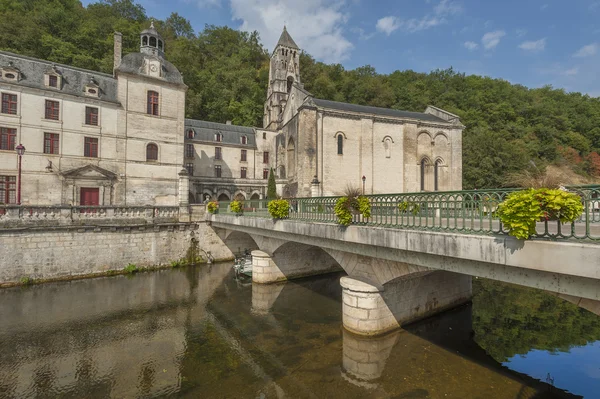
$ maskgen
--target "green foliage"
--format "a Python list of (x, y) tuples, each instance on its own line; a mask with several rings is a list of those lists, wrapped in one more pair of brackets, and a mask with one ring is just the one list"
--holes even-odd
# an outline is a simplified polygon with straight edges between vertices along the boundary
[(216, 214), (218, 211), (219, 205), (217, 201), (209, 201), (207, 205), (207, 211), (212, 214)]
[(361, 214), (365, 218), (369, 218), (371, 215), (371, 207), (369, 199), (363, 196), (353, 197), (346, 196), (338, 199), (335, 204), (334, 211), (338, 220), (338, 224), (345, 226), (351, 225), (353, 214)]
[(134, 264), (130, 263), (123, 269), (125, 273), (129, 274), (133, 274), (138, 272), (139, 270), (137, 266)]
[(170, 266), (173, 268), (177, 268), (185, 266), (187, 266), (188, 263), (186, 259), (182, 258), (182, 259), (171, 261)]
[(417, 203), (409, 201), (403, 201), (399, 203), (398, 202), (398, 206), (400, 213), (412, 213), (413, 215), (417, 215), (420, 211), (420, 205)]
[(499, 205), (497, 213), (501, 221), (509, 230), (509, 234), (519, 239), (527, 239), (536, 233), (536, 223), (539, 221), (550, 220), (560, 220), (561, 223), (567, 223), (572, 222), (581, 216), (583, 209), (580, 197), (576, 194), (557, 189), (530, 189), (512, 193)]
[(268, 184), (267, 193), (267, 199), (269, 200), (273, 200), (277, 198), (277, 194), (276, 187), (275, 177), (273, 169), (271, 168), (269, 172)]
[(30, 285), (34, 283), (34, 279), (28, 276), (25, 276), (20, 279), (20, 281), (21, 285), (28, 286), (26, 285)]
[(271, 216), (275, 219), (286, 219), (289, 214), (289, 209), (290, 205), (288, 201), (284, 199), (277, 199), (269, 201), (268, 206), (268, 210)]
[(350, 208), (349, 203), (350, 202), (348, 197), (340, 197), (336, 202), (334, 209), (336, 215), (338, 220), (338, 224), (345, 226), (351, 225), (352, 220), (352, 213)]
[(238, 214), (242, 214), (243, 212), (243, 202), (241, 201), (235, 200), (230, 203), (230, 208), (232, 212)]
[(600, 340), (600, 317), (586, 310), (542, 290), (524, 287), (483, 279), (473, 278), (473, 327), (476, 342), (498, 362), (504, 362), (516, 355), (523, 355), (533, 350), (541, 350), (553, 353), (560, 351), (567, 352), (572, 348)]

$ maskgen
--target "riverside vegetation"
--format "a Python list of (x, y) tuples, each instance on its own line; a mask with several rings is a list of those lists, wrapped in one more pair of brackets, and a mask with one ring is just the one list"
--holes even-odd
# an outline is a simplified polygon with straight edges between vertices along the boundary
[[(349, 71), (339, 64), (328, 65), (314, 60), (309, 54), (303, 53), (300, 59), (300, 68), (305, 88), (319, 98), (375, 106), (422, 112), (429, 103), (457, 114), (466, 126), (463, 143), (464, 189), (512, 186), (506, 179), (512, 174), (529, 170), (533, 160), (542, 170), (548, 165), (567, 165), (581, 176), (600, 178), (600, 100), (580, 93), (569, 93), (549, 86), (531, 89), (499, 79), (463, 74), (451, 69), (421, 73), (410, 70), (380, 74), (369, 64)], [(200, 32), (195, 32), (188, 20), (173, 12), (167, 19), (154, 21), (166, 43), (166, 57), (182, 72), (189, 87), (186, 104), (186, 117), (218, 122), (232, 120), (235, 125), (261, 126), (268, 76), (269, 54), (261, 42), (257, 32), (242, 32), (223, 27), (208, 25)], [(113, 62), (113, 31), (123, 32), (124, 54), (139, 51), (139, 32), (150, 25), (149, 18), (143, 7), (132, 0), (103, 0), (83, 6), (79, 0), (2, 0), (0, 4), (0, 49), (70, 65), (112, 74)]]

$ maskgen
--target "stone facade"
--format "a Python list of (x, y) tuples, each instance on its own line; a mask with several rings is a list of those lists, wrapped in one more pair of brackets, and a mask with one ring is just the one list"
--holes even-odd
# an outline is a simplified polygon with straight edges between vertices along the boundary
[(162, 38), (152, 26), (141, 34), (140, 52), (120, 57), (122, 35), (115, 33), (114, 75), (67, 66), (0, 51), (0, 88), (3, 104), (0, 114), (0, 185), (0, 203), (16, 203), (17, 156), (14, 150), (17, 144), (25, 145), (26, 151), (22, 159), (22, 204), (53, 205), (177, 205), (178, 175), (183, 162), (183, 136), (186, 87), (180, 74), (174, 66), (164, 59)]

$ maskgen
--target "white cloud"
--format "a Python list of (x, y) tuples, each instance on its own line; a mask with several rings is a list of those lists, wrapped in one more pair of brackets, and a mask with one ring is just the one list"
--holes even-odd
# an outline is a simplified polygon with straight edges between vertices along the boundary
[(346, 5), (346, 0), (305, 0), (301, 1), (287, 0), (230, 0), (232, 16), (234, 20), (242, 21), (240, 30), (251, 31), (257, 30), (266, 46), (272, 49), (275, 45), (282, 31), (284, 23), (287, 23), (288, 31), (299, 47), (305, 50), (318, 59), (330, 63), (340, 62), (348, 58), (354, 46), (344, 35), (344, 29), (348, 19), (347, 15), (343, 10)]
[(454, 15), (459, 14), (463, 12), (463, 7), (459, 4), (454, 1), (450, 0), (443, 0), (433, 8), (436, 15)]
[(501, 39), (506, 35), (505, 31), (499, 30), (497, 31), (489, 32), (483, 35), (481, 41), (485, 49), (488, 50), (494, 49), (500, 42)]
[(397, 30), (400, 26), (400, 24), (397, 17), (391, 16), (387, 16), (378, 20), (376, 26), (377, 30), (386, 34), (389, 36), (393, 31)]
[(543, 51), (545, 48), (546, 42), (546, 38), (545, 38), (535, 41), (526, 41), (522, 43), (518, 46), (519, 48), (527, 51), (536, 52)]
[(525, 36), (527, 34), (527, 30), (525, 29), (516, 29), (515, 34), (519, 37)]
[(461, 5), (452, 0), (442, 0), (436, 4), (431, 12), (419, 18), (402, 19), (395, 16), (387, 16), (382, 18), (377, 21), (376, 28), (379, 31), (389, 35), (393, 32), (399, 29), (408, 33), (413, 33), (431, 28), (447, 22), (445, 18), (462, 13), (463, 9)]
[(220, 7), (221, 5), (221, 0), (184, 0), (185, 3), (195, 3), (201, 8), (216, 7)]
[(468, 41), (464, 43), (464, 47), (471, 51), (478, 49), (478, 44), (472, 41)]
[(574, 76), (578, 74), (579, 72), (579, 68), (577, 67), (573, 67), (573, 68), (566, 70), (563, 73), (563, 75), (568, 76)]
[(585, 57), (592, 56), (596, 54), (598, 49), (598, 44), (596, 43), (591, 43), (593, 44), (586, 45), (579, 49), (573, 56), (574, 57)]

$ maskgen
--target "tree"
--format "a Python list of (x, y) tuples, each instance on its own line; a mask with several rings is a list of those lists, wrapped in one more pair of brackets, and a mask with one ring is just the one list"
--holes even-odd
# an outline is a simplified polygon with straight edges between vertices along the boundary
[(268, 200), (272, 200), (277, 198), (276, 184), (275, 179), (274, 172), (272, 168), (270, 168), (269, 174), (268, 185), (267, 194), (267, 198)]

